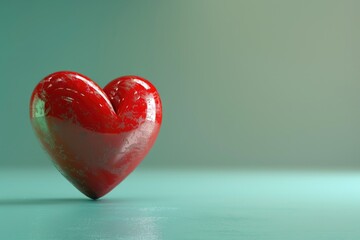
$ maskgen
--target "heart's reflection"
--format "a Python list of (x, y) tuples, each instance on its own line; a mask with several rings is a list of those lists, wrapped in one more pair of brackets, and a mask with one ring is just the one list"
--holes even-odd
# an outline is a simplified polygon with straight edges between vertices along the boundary
[[(162, 239), (163, 226), (166, 224), (168, 218), (163, 215), (165, 209), (154, 207), (139, 207), (139, 203), (135, 206), (132, 201), (117, 199), (101, 200), (97, 202), (77, 199), (64, 200), (61, 205), (61, 200), (53, 200), (53, 204), (59, 204), (58, 208), (53, 207), (49, 208), (45, 206), (47, 210), (43, 216), (38, 216), (36, 222), (32, 223), (33, 226), (31, 235), (37, 239), (76, 239), (80, 240), (84, 239), (88, 240), (95, 239)], [(41, 204), (47, 203), (44, 199)], [(45, 207), (40, 205), (37, 207)]]

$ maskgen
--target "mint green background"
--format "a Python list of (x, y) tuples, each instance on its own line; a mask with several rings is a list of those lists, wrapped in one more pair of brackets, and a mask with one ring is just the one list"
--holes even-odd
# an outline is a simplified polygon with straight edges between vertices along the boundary
[(47, 74), (60, 70), (71, 70), (83, 73), (103, 86), (109, 81), (121, 75), (134, 74), (147, 78), (155, 84), (161, 94), (164, 110), (164, 119), (161, 133), (155, 146), (141, 167), (164, 167), (205, 168), (218, 167), (245, 168), (249, 167), (272, 168), (360, 168), (360, 54), (359, 1), (333, 1), (327, 0), (305, 1), (199, 1), (1, 1), (0, 6), (0, 48), (1, 84), (0, 105), (1, 109), (0, 128), (1, 166), (51, 166), (48, 157), (42, 150), (32, 131), (28, 117), (28, 106), (30, 95), (35, 85)]
[[(127, 239), (175, 239), (318, 240), (359, 239), (360, 183), (360, 107), (360, 1), (334, 1), (328, 0), (300, 1), (229, 1), (214, 0), (162, 1), (9, 1), (0, 1), (0, 80), (1, 84), (0, 105), (0, 239), (84, 239), (88, 240)], [(41, 148), (30, 126), (28, 111), (29, 98), (34, 87), (45, 75), (60, 70), (71, 70), (81, 72), (104, 86), (108, 81), (125, 74), (136, 74), (147, 78), (155, 84), (161, 94), (164, 110), (163, 126), (157, 142), (151, 152), (137, 170), (111, 192), (99, 201), (90, 201), (66, 181), (51, 164), (48, 157)]]

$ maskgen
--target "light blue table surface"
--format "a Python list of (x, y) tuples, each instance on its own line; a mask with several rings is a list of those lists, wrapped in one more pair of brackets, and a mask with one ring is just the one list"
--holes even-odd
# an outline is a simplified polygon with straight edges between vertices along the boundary
[(49, 240), (66, 239), (106, 240), (111, 239), (147, 239), (151, 240), (166, 239), (281, 239), (315, 240), (328, 239), (340, 240), (351, 239), (360, 239), (360, 173), (356, 172), (246, 171), (144, 170), (138, 169), (114, 190), (99, 201), (89, 200), (68, 183), (55, 169), (26, 170), (2, 169), (0, 173), (0, 239), (45, 239)]

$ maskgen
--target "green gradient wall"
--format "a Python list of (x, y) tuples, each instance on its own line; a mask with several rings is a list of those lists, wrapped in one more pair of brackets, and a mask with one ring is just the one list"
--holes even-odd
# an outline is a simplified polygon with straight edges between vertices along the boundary
[(33, 133), (28, 118), (28, 103), (33, 87), (46, 75), (57, 70), (71, 70), (80, 72), (90, 77), (102, 86), (115, 77), (128, 74), (134, 74), (146, 77), (156, 85), (163, 99), (164, 119), (162, 130), (155, 146), (141, 167), (298, 167), (321, 168), (360, 168), (360, 30), (360, 1), (205, 1), (1, 1), (0, 6), (0, 39), (1, 109), (0, 128), (1, 166), (49, 166), (48, 157), (42, 150)]

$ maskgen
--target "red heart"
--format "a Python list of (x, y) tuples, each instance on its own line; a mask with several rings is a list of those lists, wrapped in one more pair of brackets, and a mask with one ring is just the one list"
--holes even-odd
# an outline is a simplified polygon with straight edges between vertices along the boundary
[(130, 174), (148, 153), (154, 143), (160, 129), (162, 118), (161, 100), (156, 89), (149, 81), (137, 76), (126, 76), (118, 78), (109, 83), (103, 90), (94, 82), (85, 76), (75, 72), (62, 71), (54, 73), (44, 78), (34, 89), (30, 103), (30, 116), (33, 128), (44, 147), (50, 155), (57, 169), (76, 187), (87, 196), (93, 199), (100, 198), (109, 192)]

